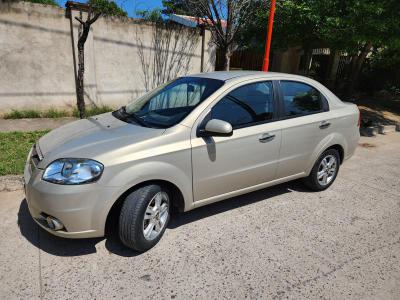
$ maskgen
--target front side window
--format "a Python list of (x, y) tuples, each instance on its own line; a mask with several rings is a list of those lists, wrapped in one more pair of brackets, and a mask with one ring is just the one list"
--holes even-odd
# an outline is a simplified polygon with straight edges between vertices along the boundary
[(203, 101), (223, 85), (223, 81), (214, 79), (195, 77), (182, 77), (165, 84), (148, 93), (127, 105), (122, 112), (128, 117), (131, 116), (139, 123), (147, 127), (165, 128), (170, 127), (178, 123), (190, 113), (199, 103)]
[(323, 109), (322, 100), (322, 96), (318, 90), (307, 84), (293, 81), (281, 81), (280, 84), (283, 96), (284, 112), (284, 116), (291, 116), (304, 115), (318, 112)]
[(258, 82), (256, 83), (248, 84), (238, 88), (222, 98), (211, 110), (211, 119), (219, 119), (230, 123), (235, 128), (245, 126), (249, 126), (255, 123), (263, 122), (273, 118), (273, 89), (272, 82)]

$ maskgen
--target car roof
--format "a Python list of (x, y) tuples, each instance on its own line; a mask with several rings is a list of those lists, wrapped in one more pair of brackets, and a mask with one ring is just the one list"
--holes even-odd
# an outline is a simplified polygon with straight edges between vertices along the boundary
[(187, 76), (191, 77), (195, 77), (215, 79), (224, 81), (228, 81), (234, 79), (240, 79), (238, 78), (244, 79), (253, 77), (257, 77), (270, 78), (279, 76), (290, 77), (294, 79), (300, 77), (304, 78), (305, 77), (291, 74), (271, 72), (255, 71), (215, 71), (213, 72), (206, 73), (202, 73), (187, 75)]

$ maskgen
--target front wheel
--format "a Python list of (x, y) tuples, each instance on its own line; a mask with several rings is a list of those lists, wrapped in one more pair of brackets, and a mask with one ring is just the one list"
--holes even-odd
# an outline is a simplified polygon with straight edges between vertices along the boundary
[(127, 196), (121, 209), (119, 221), (119, 235), (123, 244), (134, 250), (142, 252), (147, 250), (156, 245), (164, 233), (170, 218), (170, 198), (167, 190), (158, 185), (147, 185), (136, 190)]
[(340, 157), (338, 151), (334, 149), (329, 149), (323, 152), (314, 165), (308, 177), (303, 180), (306, 186), (315, 191), (321, 191), (327, 189), (335, 180), (339, 170), (340, 162)]

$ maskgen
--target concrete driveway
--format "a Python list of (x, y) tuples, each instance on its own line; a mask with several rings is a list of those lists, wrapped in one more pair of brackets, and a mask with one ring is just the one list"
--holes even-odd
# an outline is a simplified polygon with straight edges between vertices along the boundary
[(50, 299), (171, 298), (181, 299), (262, 298), (400, 299), (400, 133), (374, 138), (363, 138), (355, 156), (343, 165), (336, 181), (329, 190), (317, 193), (308, 192), (297, 182), (285, 184), (239, 197), (176, 216), (160, 243), (148, 252), (141, 255), (124, 248), (118, 241), (111, 239), (67, 240), (54, 237), (39, 229), (29, 215), (22, 191), (0, 193), (0, 299), (26, 299), (41, 298)]

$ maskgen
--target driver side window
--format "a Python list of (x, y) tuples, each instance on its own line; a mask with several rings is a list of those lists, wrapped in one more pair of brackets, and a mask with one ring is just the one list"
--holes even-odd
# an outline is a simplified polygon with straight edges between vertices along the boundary
[(267, 81), (265, 82), (258, 82), (245, 85), (238, 88), (222, 98), (211, 110), (211, 118), (225, 121), (231, 124), (233, 128), (244, 127), (264, 122), (273, 118), (273, 87), (272, 82)]

